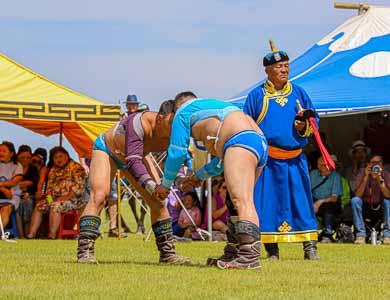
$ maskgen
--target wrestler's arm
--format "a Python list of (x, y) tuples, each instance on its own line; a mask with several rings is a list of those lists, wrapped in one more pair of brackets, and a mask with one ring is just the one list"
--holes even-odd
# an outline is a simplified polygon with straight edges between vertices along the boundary
[(126, 132), (126, 168), (142, 188), (144, 188), (151, 194), (153, 193), (155, 188), (157, 184), (152, 178), (147, 169), (144, 163), (144, 143), (135, 133), (130, 131), (131, 132)]
[(172, 125), (172, 132), (170, 140), (170, 144), (168, 150), (168, 155), (165, 162), (164, 175), (162, 181), (162, 185), (165, 189), (169, 189), (174, 181), (179, 170), (187, 156), (187, 153), (190, 141), (190, 129), (189, 122), (186, 122), (186, 117), (179, 114), (175, 116)]
[(221, 161), (218, 157), (214, 157), (210, 162), (195, 171), (195, 174), (198, 179), (202, 181), (206, 180), (207, 178), (216, 176), (220, 174), (224, 171), (223, 165)]
[(145, 156), (143, 160), (144, 164), (152, 178), (157, 184), (159, 184), (161, 183), (161, 179), (158, 171), (154, 163), (153, 162), (152, 155), (150, 152), (149, 154)]

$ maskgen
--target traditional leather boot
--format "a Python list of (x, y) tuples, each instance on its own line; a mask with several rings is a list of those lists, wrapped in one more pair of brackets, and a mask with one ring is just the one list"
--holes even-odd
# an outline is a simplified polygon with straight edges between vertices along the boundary
[(304, 255), (304, 259), (311, 260), (319, 260), (320, 258), (318, 255), (316, 241), (306, 241), (308, 242), (303, 242)]
[(77, 253), (78, 263), (98, 264), (98, 263), (94, 255), (94, 247), (95, 241), (100, 234), (99, 230), (100, 222), (100, 216), (84, 216), (80, 218), (80, 234), (78, 240), (78, 246)]
[(231, 261), (236, 258), (238, 251), (237, 245), (238, 247), (238, 245), (236, 236), (234, 223), (232, 222), (230, 217), (228, 217), (227, 220), (228, 229), (227, 234), (227, 242), (224, 248), (224, 251), (222, 255), (218, 258), (208, 258), (207, 261), (207, 265), (212, 266), (217, 266), (217, 261), (220, 260), (226, 262)]
[(259, 227), (250, 221), (246, 221), (242, 220), (235, 223), (235, 228), (236, 236), (238, 244), (238, 251), (236, 256), (237, 257), (230, 261), (217, 260), (217, 266), (222, 269), (257, 269), (261, 268), (260, 261), (259, 262), (260, 254), (260, 236)]
[(95, 257), (94, 254), (94, 246), (95, 240), (82, 238), (81, 239), (81, 235), (78, 241), (78, 251), (77, 255), (78, 259), (78, 263), (80, 263), (97, 264), (98, 262)]
[(162, 263), (179, 265), (183, 265), (192, 264), (189, 258), (179, 256), (176, 252), (175, 248), (173, 235), (172, 228), (171, 218), (161, 220), (152, 225), (153, 231), (155, 235), (157, 248), (160, 252), (160, 257), (159, 262)]
[(279, 251), (278, 244), (276, 243), (266, 243), (264, 244), (267, 254), (267, 259), (270, 260), (279, 260)]

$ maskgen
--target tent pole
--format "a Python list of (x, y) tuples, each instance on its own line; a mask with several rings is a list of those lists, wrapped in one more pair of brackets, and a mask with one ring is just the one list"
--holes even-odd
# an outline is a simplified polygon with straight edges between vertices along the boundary
[(59, 141), (59, 146), (63, 147), (62, 146), (63, 140), (63, 124), (64, 123), (60, 122), (60, 126)]
[[(209, 241), (212, 241), (212, 185), (211, 178), (208, 178), (207, 181), (207, 196), (208, 214), (208, 229), (210, 234), (209, 237)], [(208, 153), (207, 158), (207, 159), (208, 164), (211, 160), (211, 155), (212, 154)]]
[(339, 2), (335, 2), (334, 5), (335, 8), (348, 9), (356, 9), (358, 10), (358, 14), (361, 15), (365, 13), (370, 7), (369, 5), (361, 3), (357, 3)]

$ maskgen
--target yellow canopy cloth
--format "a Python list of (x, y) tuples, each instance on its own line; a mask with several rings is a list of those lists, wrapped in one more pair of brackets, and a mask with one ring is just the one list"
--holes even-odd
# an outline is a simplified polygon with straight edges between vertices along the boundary
[(62, 132), (79, 155), (83, 157), (90, 157), (93, 143), (97, 136), (115, 124), (120, 119), (120, 105), (106, 104), (76, 92), (49, 80), (17, 63), (0, 53), (0, 120), (4, 120), (24, 127), (37, 133), (48, 136)]

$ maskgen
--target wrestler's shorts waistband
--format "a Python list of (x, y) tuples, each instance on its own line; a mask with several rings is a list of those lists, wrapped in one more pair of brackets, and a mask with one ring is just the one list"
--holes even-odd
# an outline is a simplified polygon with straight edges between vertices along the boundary
[(288, 150), (287, 150), (272, 146), (269, 145), (268, 148), (268, 154), (271, 158), (283, 160), (290, 159), (294, 158), (298, 156), (302, 153), (302, 149)]
[(267, 161), (268, 155), (268, 146), (267, 141), (265, 137), (254, 130), (244, 130), (237, 133), (232, 136), (225, 142), (223, 155), (229, 147), (240, 147), (245, 149), (253, 153), (257, 157), (258, 161), (257, 168), (264, 167)]
[(125, 169), (126, 166), (116, 158), (112, 152), (109, 149), (106, 144), (104, 133), (98, 136), (94, 142), (93, 146), (93, 150), (98, 150), (102, 151), (106, 153), (113, 159), (117, 166), (119, 170)]

